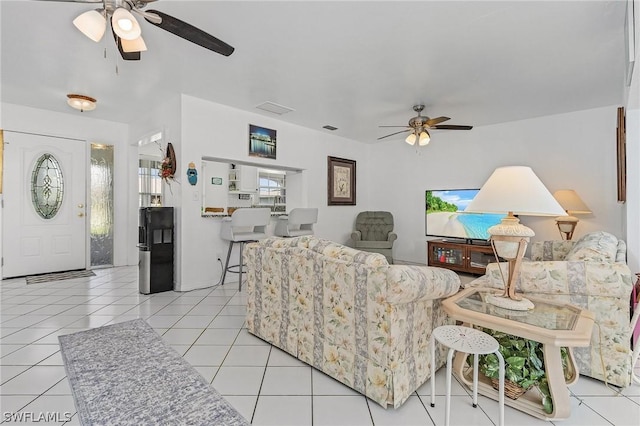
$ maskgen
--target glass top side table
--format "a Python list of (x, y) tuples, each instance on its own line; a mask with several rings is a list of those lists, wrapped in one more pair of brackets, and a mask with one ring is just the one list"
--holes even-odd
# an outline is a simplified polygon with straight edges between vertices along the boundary
[(486, 303), (485, 299), (487, 295), (493, 294), (496, 292), (486, 289), (480, 289), (477, 291), (473, 292), (466, 297), (458, 300), (456, 303), (460, 308), (509, 320), (520, 322), (534, 326), (541, 327), (552, 330), (573, 330), (578, 319), (582, 310), (571, 305), (553, 304), (545, 301), (537, 300), (533, 310), (525, 311), (518, 311), (505, 309)]
[[(534, 391), (529, 391), (516, 400), (506, 399), (504, 403), (538, 418), (549, 420), (567, 419), (570, 415), (570, 402), (568, 386), (578, 380), (578, 371), (572, 354), (570, 350), (568, 370), (572, 375), (572, 379), (567, 382), (564, 377), (560, 348), (565, 347), (589, 346), (594, 322), (593, 315), (588, 311), (572, 305), (537, 299), (527, 296), (534, 304), (535, 308), (529, 311), (513, 311), (491, 305), (484, 301), (487, 295), (500, 293), (500, 290), (474, 287), (465, 289), (443, 301), (443, 308), (450, 317), (469, 326), (475, 325), (540, 342), (543, 346), (545, 370), (553, 403), (553, 413), (543, 412), (540, 395)], [(470, 387), (473, 382), (469, 379), (472, 373), (466, 366), (466, 353), (456, 353), (454, 364), (454, 374), (461, 382)], [(498, 396), (489, 379), (480, 380), (478, 391), (482, 394), (496, 400)]]

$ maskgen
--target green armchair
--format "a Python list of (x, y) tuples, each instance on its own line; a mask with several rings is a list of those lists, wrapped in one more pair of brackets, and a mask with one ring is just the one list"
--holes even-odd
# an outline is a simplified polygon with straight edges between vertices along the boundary
[(389, 264), (393, 264), (392, 248), (397, 236), (393, 231), (394, 227), (394, 221), (393, 216), (390, 212), (382, 211), (365, 211), (358, 214), (355, 225), (355, 230), (351, 234), (351, 238), (353, 242), (353, 247), (359, 250), (383, 254), (386, 258)]

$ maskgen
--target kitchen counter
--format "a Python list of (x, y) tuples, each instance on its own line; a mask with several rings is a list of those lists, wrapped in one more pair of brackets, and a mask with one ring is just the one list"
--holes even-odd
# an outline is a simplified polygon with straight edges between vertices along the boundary
[[(218, 213), (208, 212), (206, 213), (201, 213), (201, 217), (212, 218), (218, 218), (231, 217), (231, 215), (225, 212)], [(274, 217), (284, 216), (288, 214), (285, 212), (271, 212), (271, 216)]]

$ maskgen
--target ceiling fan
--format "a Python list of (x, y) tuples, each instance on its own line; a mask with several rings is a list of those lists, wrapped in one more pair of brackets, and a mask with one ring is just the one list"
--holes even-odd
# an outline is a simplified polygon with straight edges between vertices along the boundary
[(426, 116), (422, 116), (421, 113), (424, 109), (424, 105), (421, 104), (413, 106), (413, 110), (418, 113), (418, 116), (411, 118), (408, 123), (408, 126), (378, 126), (381, 127), (403, 127), (407, 130), (398, 131), (377, 139), (379, 140), (402, 133), (411, 132), (404, 141), (411, 145), (415, 145), (416, 140), (420, 146), (428, 145), (430, 139), (430, 135), (428, 130), (432, 129), (445, 130), (471, 130), (474, 126), (462, 125), (446, 125), (438, 124), (451, 119), (443, 116), (434, 118), (430, 118)]
[(51, 1), (57, 1), (100, 4), (98, 8), (84, 12), (74, 19), (73, 23), (80, 31), (95, 42), (100, 42), (110, 22), (112, 32), (119, 51), (124, 60), (140, 60), (140, 52), (147, 50), (146, 46), (142, 38), (140, 25), (132, 14), (137, 14), (150, 23), (200, 46), (225, 56), (231, 55), (235, 51), (233, 47), (213, 36), (181, 20), (156, 10), (143, 10), (148, 4), (157, 0), (47, 0)]

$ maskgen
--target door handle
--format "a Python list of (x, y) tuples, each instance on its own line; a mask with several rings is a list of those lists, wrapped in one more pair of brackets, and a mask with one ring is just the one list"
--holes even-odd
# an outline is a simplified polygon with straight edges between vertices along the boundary
[(83, 203), (79, 203), (81, 204), (78, 204), (78, 208), (84, 208), (84, 204)]
[(83, 212), (79, 212), (78, 215), (78, 217), (83, 217), (84, 215), (84, 213)]

